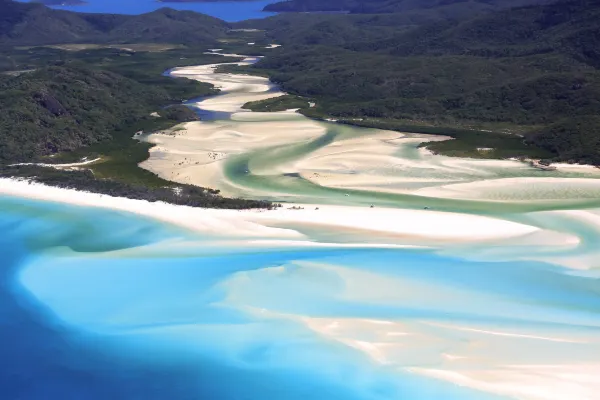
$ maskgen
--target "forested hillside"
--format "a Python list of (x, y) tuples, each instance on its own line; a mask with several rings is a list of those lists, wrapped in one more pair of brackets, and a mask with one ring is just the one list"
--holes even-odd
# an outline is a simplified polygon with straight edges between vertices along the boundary
[[(445, 6), (467, 5), (473, 2), (445, 2), (443, 7), (434, 0), (426, 2), (386, 2), (408, 7), (406, 12), (395, 14), (289, 14), (235, 24), (234, 28), (257, 28), (265, 31), (268, 41), (283, 44), (254, 67), (292, 94), (315, 100), (317, 106), (305, 111), (313, 116), (339, 118), (365, 125), (403, 127), (465, 128), (525, 135), (525, 141), (552, 152), (556, 159), (600, 163), (596, 138), (600, 101), (600, 0), (572, 0), (492, 12), (476, 16), (439, 13)], [(17, 141), (24, 126), (34, 145), (21, 146), (10, 140), (2, 149), (5, 159), (23, 159), (59, 149), (67, 149), (99, 140), (113, 127), (110, 121), (120, 121), (164, 100), (180, 98), (183, 93), (166, 90), (170, 84), (159, 77), (161, 71), (180, 62), (189, 65), (196, 62), (193, 52), (165, 54), (158, 57), (142, 56), (134, 51), (123, 50), (123, 54), (104, 54), (104, 50), (92, 51), (81, 60), (86, 65), (62, 64), (59, 58), (69, 53), (54, 49), (36, 49), (33, 56), (25, 50), (10, 49), (15, 44), (68, 42), (129, 43), (157, 42), (211, 44), (227, 35), (230, 26), (222, 21), (191, 12), (181, 12), (165, 9), (139, 16), (83, 14), (51, 10), (41, 5), (21, 4), (0, 0), (0, 44), (10, 50), (0, 56), (0, 70), (15, 72), (32, 70), (36, 72), (1, 78), (2, 92), (17, 95), (18, 105), (5, 93), (2, 107), (30, 110), (36, 118), (25, 115), (7, 117), (1, 122), (13, 132)], [(80, 67), (94, 69), (95, 74), (115, 73), (122, 80), (121, 95), (149, 99), (120, 114), (99, 95), (95, 106), (84, 97), (77, 97), (78, 106), (66, 113), (52, 116), (43, 104), (45, 93), (59, 93), (50, 97), (71, 96), (91, 90), (116, 96), (93, 73), (87, 81), (77, 76)], [(51, 61), (74, 92), (63, 93), (51, 73), (38, 67)], [(64, 136), (43, 136), (44, 127), (51, 126), (56, 133), (64, 128)], [(103, 122), (85, 125), (97, 117)], [(13, 121), (24, 122), (12, 130)], [(490, 7), (500, 7), (494, 2), (485, 2)]]
[(122, 43), (147, 42), (172, 43), (191, 43), (197, 45), (203, 43), (212, 43), (227, 31), (228, 25), (219, 19), (197, 13), (186, 11), (177, 11), (165, 8), (147, 14), (137, 15), (89, 14), (50, 9), (41, 4), (31, 3), (20, 3), (9, 0), (0, 0), (0, 44), (21, 45), (34, 45), (81, 42)]
[[(0, 164), (12, 162), (31, 161), (41, 156), (65, 150), (71, 150), (109, 139), (116, 130), (147, 120), (154, 120), (149, 114), (171, 104), (180, 104), (182, 100), (215, 93), (211, 85), (185, 79), (173, 79), (161, 75), (166, 70), (174, 66), (215, 62), (220, 56), (202, 54), (201, 50), (182, 48), (152, 52), (136, 52), (107, 48), (72, 51), (50, 48), (6, 49), (6, 63), (0, 63), (0, 147)], [(187, 118), (183, 113), (169, 113), (163, 110), (168, 119), (179, 120)]]
[(153, 107), (158, 107), (172, 100), (166, 91), (151, 85), (144, 85), (111, 72), (75, 67), (48, 67), (14, 77), (4, 77), (0, 82), (0, 130), (2, 137), (0, 144), (0, 161), (30, 161), (42, 155), (54, 153), (58, 151), (71, 150), (109, 139), (112, 132), (117, 128), (149, 114)]
[[(54, 186), (65, 187), (129, 198), (162, 201), (191, 206), (221, 208), (264, 208), (273, 206), (269, 202), (224, 198), (215, 190), (166, 181), (137, 165), (148, 158), (151, 144), (133, 139), (136, 133), (168, 129), (179, 123), (200, 119), (194, 111), (181, 104), (182, 100), (215, 93), (211, 85), (186, 79), (175, 79), (160, 75), (168, 67), (215, 62), (218, 56), (203, 54), (203, 50), (179, 47), (168, 50), (161, 46), (140, 45), (135, 48), (158, 48), (154, 52), (98, 47), (76, 51), (51, 48), (4, 49), (6, 57), (0, 69), (0, 177), (22, 177)], [(19, 162), (29, 163), (39, 161), (56, 164), (81, 161), (84, 157), (88, 160), (99, 160), (77, 171), (30, 165), (12, 165)]]
[(417, 10), (433, 10), (437, 8), (444, 9), (445, 13), (464, 16), (473, 15), (477, 13), (527, 5), (548, 3), (544, 0), (326, 0), (291, 0), (265, 5), (265, 11), (286, 12), (341, 12), (371, 14), (411, 12)]
[[(289, 93), (317, 99), (317, 108), (310, 113), (346, 118), (368, 118), (401, 120), (413, 124), (490, 129), (524, 134), (530, 142), (550, 150), (561, 160), (600, 162), (596, 156), (600, 150), (595, 140), (578, 140), (597, 131), (596, 117), (600, 112), (600, 0), (576, 0), (547, 5), (523, 7), (465, 19), (421, 24), (417, 26), (394, 26), (388, 23), (395, 16), (361, 16), (335, 15), (321, 16), (310, 24), (306, 15), (277, 16), (259, 23), (272, 38), (284, 46), (255, 66), (267, 73)], [(306, 24), (293, 24), (296, 18)], [(578, 149), (564, 151), (569, 145)]]

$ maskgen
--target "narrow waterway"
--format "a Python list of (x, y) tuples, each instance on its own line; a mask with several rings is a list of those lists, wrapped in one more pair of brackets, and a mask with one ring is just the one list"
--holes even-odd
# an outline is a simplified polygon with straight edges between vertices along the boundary
[[(226, 195), (304, 203), (363, 205), (409, 208), (434, 208), (440, 210), (488, 214), (511, 213), (576, 208), (600, 207), (600, 170), (582, 166), (563, 166), (554, 171), (541, 170), (519, 161), (456, 158), (434, 155), (419, 146), (422, 142), (447, 139), (442, 137), (377, 130), (312, 120), (292, 111), (271, 113), (242, 110), (244, 103), (282, 95), (266, 78), (246, 75), (214, 73), (218, 64), (173, 69), (171, 76), (185, 77), (211, 83), (223, 90), (218, 95), (189, 104), (211, 118), (205, 121), (188, 123), (169, 133), (151, 135), (147, 140), (156, 144), (149, 160), (141, 165), (169, 180), (219, 189)], [(238, 64), (247, 65), (257, 60), (250, 58)]]

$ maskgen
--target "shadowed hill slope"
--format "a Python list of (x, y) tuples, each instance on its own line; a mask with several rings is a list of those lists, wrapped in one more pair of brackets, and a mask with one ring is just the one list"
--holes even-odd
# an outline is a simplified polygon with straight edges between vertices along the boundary
[(363, 14), (396, 13), (404, 13), (419, 10), (425, 10), (446, 9), (448, 13), (460, 14), (464, 16), (507, 8), (536, 4), (549, 3), (545, 0), (330, 0), (326, 1), (318, 0), (290, 0), (267, 5), (263, 10), (278, 12), (343, 12)]
[(0, 145), (0, 161), (28, 161), (44, 155), (64, 150), (71, 150), (109, 139), (111, 132), (121, 125), (134, 121), (147, 114), (152, 108), (172, 101), (168, 93), (160, 88), (142, 84), (114, 73), (70, 66), (71, 67), (50, 67), (12, 77), (3, 77), (0, 81), (0, 107), (3, 111), (0, 121), (0, 130), (2, 138)]

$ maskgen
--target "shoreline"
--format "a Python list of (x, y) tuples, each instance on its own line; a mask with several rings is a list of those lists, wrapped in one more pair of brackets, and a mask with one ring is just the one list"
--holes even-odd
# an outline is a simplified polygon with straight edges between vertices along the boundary
[(388, 239), (381, 244), (386, 247), (393, 245), (432, 245), (439, 241), (438, 246), (454, 243), (473, 243), (522, 237), (539, 233), (540, 228), (500, 219), (475, 215), (426, 210), (409, 210), (352, 206), (308, 205), (289, 205), (273, 210), (256, 209), (238, 210), (191, 207), (159, 202), (151, 202), (54, 187), (28, 181), (9, 178), (0, 178), (0, 195), (86, 207), (95, 207), (136, 214), (196, 232), (244, 239), (270, 239), (264, 244), (273, 245), (273, 239), (300, 241), (318, 244), (301, 231), (310, 230), (348, 234), (355, 233), (357, 238), (362, 238), (353, 245), (372, 245), (377, 243), (364, 242), (364, 236)]

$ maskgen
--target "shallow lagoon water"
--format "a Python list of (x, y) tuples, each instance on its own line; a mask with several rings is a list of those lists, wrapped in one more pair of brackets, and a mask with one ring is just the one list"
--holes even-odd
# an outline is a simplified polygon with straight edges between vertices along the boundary
[[(398, 398), (399, 393), (414, 391), (421, 378), (399, 379), (343, 346), (329, 343), (298, 322), (250, 311), (251, 303), (233, 303), (227, 288), (230, 280), (240, 280), (240, 274), (260, 273), (275, 266), (307, 260), (341, 259), (358, 256), (361, 252), (331, 249), (320, 251), (215, 250), (206, 239), (149, 220), (104, 210), (78, 208), (2, 197), (0, 222), (4, 235), (1, 241), (3, 255), (2, 270), (3, 359), (1, 388), (4, 398), (104, 398), (189, 399), (207, 396), (223, 399), (247, 399), (270, 398), (300, 399), (309, 396), (334, 399), (363, 399)], [(274, 311), (301, 311), (319, 315), (328, 314), (327, 293), (315, 298), (301, 288), (286, 303), (274, 286), (274, 292), (252, 297), (262, 306), (275, 305)], [(440, 393), (456, 393), (459, 398), (476, 398), (451, 385), (436, 382), (423, 392), (426, 398), (434, 398)], [(173, 241), (193, 242), (194, 255), (179, 256), (169, 249)]]
[[(600, 349), (600, 297), (596, 279), (566, 274), (563, 268), (539, 262), (515, 261), (500, 262), (476, 261), (431, 250), (319, 248), (248, 248), (241, 240), (236, 246), (129, 214), (3, 197), (0, 201), (0, 225), (4, 234), (0, 242), (2, 253), (3, 372), (0, 387), (5, 398), (44, 399), (51, 393), (53, 398), (184, 399), (211, 398), (226, 399), (301, 398), (354, 399), (505, 399), (510, 397), (460, 386), (427, 376), (429, 369), (492, 371), (512, 365), (595, 365)], [(448, 357), (463, 357), (470, 361), (452, 363)], [(506, 336), (481, 332), (503, 332)]]

